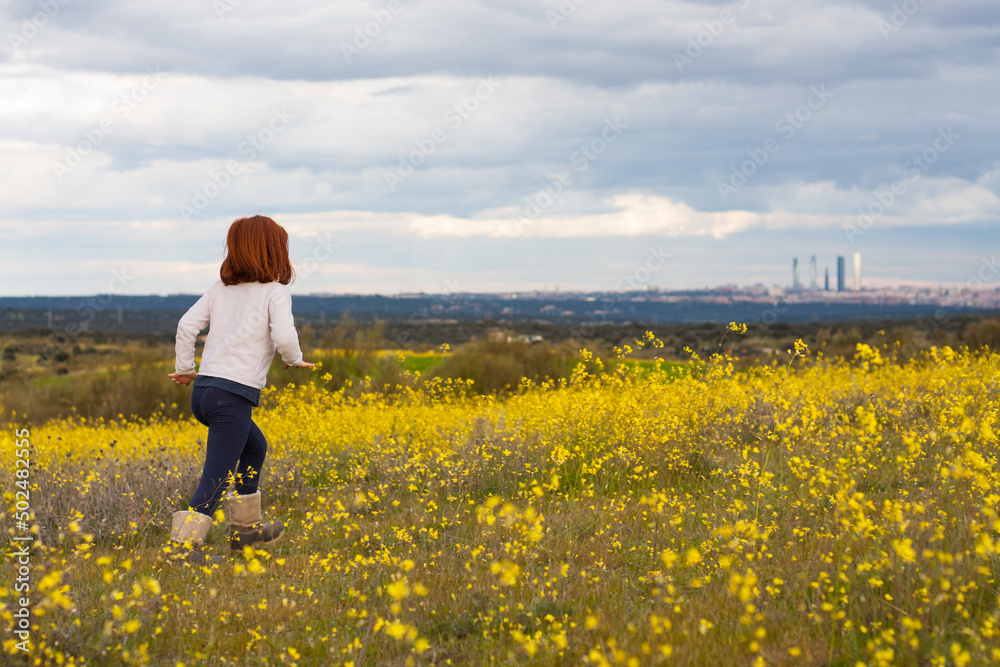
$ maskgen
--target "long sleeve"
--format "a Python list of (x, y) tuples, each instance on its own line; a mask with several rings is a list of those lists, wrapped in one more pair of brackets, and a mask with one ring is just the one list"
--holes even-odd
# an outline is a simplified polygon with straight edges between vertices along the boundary
[(176, 337), (177, 373), (194, 373), (194, 342), (199, 331), (209, 322), (210, 327), (198, 371), (200, 377), (217, 378), (259, 389), (266, 386), (267, 374), (277, 350), (288, 365), (301, 365), (302, 358), (291, 310), (291, 295), (287, 287), (277, 282), (262, 283), (256, 282), (225, 285), (219, 280), (180, 320)]
[(195, 372), (195, 340), (200, 331), (209, 323), (210, 315), (210, 291), (203, 295), (179, 320), (175, 340), (175, 372), (181, 374), (188, 375)]
[(297, 366), (302, 363), (303, 358), (294, 324), (291, 294), (287, 287), (283, 285), (276, 290), (268, 305), (271, 338), (284, 363), (290, 366)]

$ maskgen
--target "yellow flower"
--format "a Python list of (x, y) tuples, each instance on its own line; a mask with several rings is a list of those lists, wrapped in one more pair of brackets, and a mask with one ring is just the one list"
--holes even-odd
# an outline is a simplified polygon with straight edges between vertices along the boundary
[(913, 548), (911, 539), (907, 538), (902, 540), (893, 540), (892, 545), (895, 551), (904, 562), (914, 562), (916, 558), (916, 552)]
[(393, 621), (385, 627), (385, 631), (387, 634), (395, 639), (399, 640), (405, 637), (407, 633), (407, 627), (403, 624), (397, 621)]
[(386, 587), (387, 592), (393, 599), (398, 601), (404, 599), (410, 595), (410, 587), (405, 579), (400, 579), (393, 582)]

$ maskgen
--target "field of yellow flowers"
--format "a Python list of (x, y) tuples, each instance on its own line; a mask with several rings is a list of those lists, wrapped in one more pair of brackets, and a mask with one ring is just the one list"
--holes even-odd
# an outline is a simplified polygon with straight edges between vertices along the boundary
[[(472, 395), (461, 382), (435, 381), (425, 389), (374, 394), (325, 391), (310, 385), (270, 392), (255, 416), (271, 443), (261, 485), (268, 514), (287, 520), (287, 534), (267, 550), (248, 550), (212, 567), (179, 566), (162, 561), (171, 510), (183, 509), (200, 473), (205, 428), (192, 420), (55, 421), (31, 430), (30, 500), (36, 539), (31, 553), (30, 654), (21, 652), (14, 634), (3, 634), (3, 652), (12, 664), (291, 665), (707, 665), (971, 665), (1000, 660), (1000, 469), (997, 462), (1000, 401), (1000, 356), (938, 348), (917, 359), (896, 361), (892, 349), (859, 345), (854, 359), (827, 360), (800, 345), (783, 362), (737, 370), (728, 358), (707, 359), (685, 374), (638, 373), (623, 364), (610, 373), (585, 352), (569, 381), (524, 386), (505, 399)], [(2, 524), (15, 534), (14, 422), (0, 436), (4, 456)], [(11, 558), (0, 581), (0, 618), (10, 627), (19, 601)], [(224, 518), (210, 537), (215, 553), (229, 553)]]

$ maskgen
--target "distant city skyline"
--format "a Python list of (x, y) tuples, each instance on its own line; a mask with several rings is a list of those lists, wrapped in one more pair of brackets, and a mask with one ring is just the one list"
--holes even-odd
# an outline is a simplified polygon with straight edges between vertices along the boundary
[[(787, 287), (758, 285), (742, 288), (731, 286), (708, 290), (663, 291), (656, 289), (587, 292), (543, 291), (432, 294), (416, 292), (385, 296), (345, 295), (295, 295), (293, 305), (297, 320), (326, 326), (345, 314), (368, 321), (374, 319), (415, 324), (436, 322), (440, 324), (485, 320), (560, 323), (641, 322), (649, 324), (704, 322), (774, 323), (780, 321), (847, 321), (869, 319), (916, 319), (927, 325), (950, 316), (1000, 312), (1000, 289), (902, 287), (882, 288), (867, 287), (859, 291), (795, 290)], [(87, 330), (164, 332), (176, 326), (176, 319), (201, 296), (190, 294), (165, 296), (111, 295), (83, 297), (0, 297), (0, 329), (56, 329), (72, 334)]]
[[(799, 262), (796, 256), (792, 261), (792, 271), (791, 290), (796, 291), (831, 291), (829, 266), (824, 266), (824, 286), (820, 289), (818, 281), (818, 270), (817, 255), (810, 255), (809, 266), (810, 279), (808, 288), (803, 288), (799, 271)], [(861, 254), (856, 252), (853, 256), (854, 276), (854, 281), (851, 288), (852, 291), (861, 291), (863, 284), (861, 270)], [(844, 255), (839, 255), (835, 258), (837, 263), (838, 281), (835, 291), (842, 292), (847, 290), (844, 273), (846, 261)]]

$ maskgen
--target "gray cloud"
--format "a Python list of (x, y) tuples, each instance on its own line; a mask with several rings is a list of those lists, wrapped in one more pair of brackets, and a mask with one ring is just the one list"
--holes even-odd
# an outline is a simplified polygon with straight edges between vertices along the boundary
[[(588, 0), (564, 17), (557, 1), (402, 1), (394, 13), (381, 1), (340, 3), (229, 1), (233, 10), (219, 17), (210, 2), (66, 2), (35, 35), (10, 49), (41, 5), (19, 0), (0, 6), (0, 34), (5, 35), (0, 75), (0, 196), (5, 204), (0, 227), (45, 220), (68, 243), (90, 248), (80, 224), (91, 220), (109, 240), (102, 253), (142, 244), (132, 236), (161, 233), (139, 227), (122, 236), (113, 224), (152, 221), (177, 226), (158, 247), (181, 254), (172, 235), (262, 209), (298, 214), (346, 211), (448, 216), (471, 221), (517, 214), (567, 169), (574, 177), (544, 214), (576, 220), (613, 211), (612, 198), (630, 194), (661, 198), (705, 214), (746, 211), (764, 217), (852, 216), (930, 146), (944, 127), (958, 135), (878, 222), (881, 228), (951, 229), (962, 223), (981, 233), (995, 223), (1000, 105), (994, 92), (1000, 43), (1000, 15), (987, 0), (894, 3), (918, 10), (894, 16), (890, 1), (744, 0), (734, 3), (637, 0), (615, 3)], [(232, 160), (240, 172), (187, 224), (180, 212)], [(446, 134), (408, 177), (390, 191), (386, 178), (438, 129)], [(456, 127), (446, 114), (472, 96), (483, 76), (503, 83)], [(597, 142), (607, 119), (617, 117), (628, 128), (578, 171), (585, 149)], [(767, 145), (776, 146), (735, 191), (721, 197), (719, 188)], [(259, 150), (244, 150), (282, 108), (295, 118)], [(68, 174), (54, 168), (81, 151), (106, 121), (111, 127)], [(160, 69), (164, 81), (133, 100), (149, 68)], [(823, 104), (814, 104), (816, 88), (830, 92)], [(841, 237), (840, 223), (830, 223), (827, 235)], [(354, 39), (368, 26), (370, 43)], [(468, 248), (494, 241), (465, 239)], [(760, 229), (746, 238), (763, 244)]]

